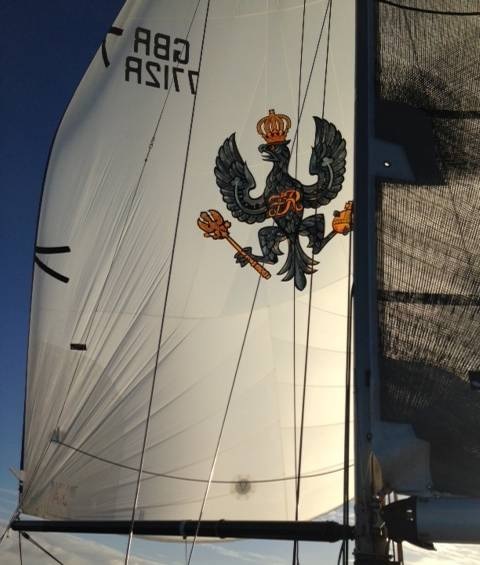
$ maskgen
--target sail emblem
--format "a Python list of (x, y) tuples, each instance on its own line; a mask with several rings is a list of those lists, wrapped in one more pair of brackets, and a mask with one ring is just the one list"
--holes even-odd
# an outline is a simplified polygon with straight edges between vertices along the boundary
[[(271, 109), (267, 115), (257, 122), (257, 131), (266, 143), (260, 145), (258, 149), (264, 160), (272, 163), (272, 168), (267, 177), (264, 193), (256, 198), (249, 195), (257, 186), (254, 178), (238, 149), (234, 132), (225, 140), (219, 149), (214, 170), (217, 184), (227, 208), (237, 220), (250, 224), (263, 222), (268, 219), (273, 219), (274, 225), (263, 227), (258, 232), (261, 255), (252, 254), (252, 247), (240, 247), (234, 241), (237, 252), (234, 259), (243, 267), (248, 263), (264, 277), (269, 278), (258, 268), (265, 264), (276, 264), (283, 253), (280, 248), (281, 242), (287, 242), (288, 253), (285, 263), (278, 273), (286, 282), (293, 279), (296, 289), (303, 290), (306, 284), (306, 275), (315, 272), (314, 266), (319, 263), (312, 258), (338, 233), (347, 234), (351, 229), (351, 206), (338, 214), (347, 221), (334, 223), (331, 232), (325, 236), (325, 216), (316, 211), (320, 206), (324, 206), (337, 196), (342, 187), (345, 172), (346, 154), (345, 141), (336, 127), (325, 119), (314, 116), (315, 128), (315, 139), (309, 165), (309, 173), (317, 177), (317, 181), (307, 186), (288, 173), (291, 154), (287, 137), (291, 124), (290, 118)], [(214, 225), (221, 215), (217, 210), (201, 213), (198, 223), (205, 236), (220, 239), (226, 237), (212, 235), (215, 231)], [(299, 237), (306, 237), (310, 255), (303, 250)], [(303, 218), (305, 208), (314, 208), (315, 214)]]

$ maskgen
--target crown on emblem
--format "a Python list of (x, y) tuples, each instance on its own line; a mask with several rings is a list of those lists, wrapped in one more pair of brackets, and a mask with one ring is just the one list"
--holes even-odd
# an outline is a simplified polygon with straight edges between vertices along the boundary
[(261, 119), (257, 123), (257, 131), (264, 139), (269, 144), (274, 144), (284, 142), (286, 139), (288, 131), (291, 126), (291, 121), (288, 116), (281, 114), (276, 114), (274, 109), (270, 109), (269, 114)]

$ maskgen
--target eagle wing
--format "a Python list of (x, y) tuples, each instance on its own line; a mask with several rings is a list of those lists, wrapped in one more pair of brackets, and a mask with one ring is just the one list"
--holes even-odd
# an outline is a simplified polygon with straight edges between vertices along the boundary
[(309, 167), (310, 174), (318, 176), (318, 181), (312, 185), (303, 186), (304, 194), (303, 203), (305, 207), (316, 208), (327, 204), (336, 197), (341, 188), (346, 168), (346, 144), (341, 134), (334, 125), (327, 121), (318, 117), (314, 116), (315, 126), (316, 126), (315, 141), (312, 151)]
[(235, 138), (235, 134), (231, 134), (224, 142), (219, 149), (214, 170), (217, 184), (228, 209), (236, 219), (249, 223), (262, 222), (266, 219), (267, 207), (263, 195), (253, 198), (249, 194), (256, 186), (255, 181), (246, 163), (242, 158), (238, 149)]

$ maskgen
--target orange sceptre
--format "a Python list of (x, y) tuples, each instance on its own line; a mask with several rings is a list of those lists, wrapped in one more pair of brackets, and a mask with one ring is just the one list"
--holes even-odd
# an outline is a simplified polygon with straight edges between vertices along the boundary
[(238, 253), (242, 255), (253, 268), (265, 279), (269, 279), (271, 275), (265, 268), (248, 254), (242, 248), (235, 240), (231, 238), (228, 231), (231, 226), (230, 222), (225, 220), (217, 210), (209, 210), (208, 212), (202, 211), (199, 218), (197, 220), (198, 227), (204, 232), (204, 237), (210, 237), (214, 239), (224, 239), (230, 243)]

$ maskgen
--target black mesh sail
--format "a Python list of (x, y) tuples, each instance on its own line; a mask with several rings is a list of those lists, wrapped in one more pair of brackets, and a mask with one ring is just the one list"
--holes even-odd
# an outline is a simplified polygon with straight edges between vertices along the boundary
[[(377, 90), (380, 100), (420, 109), (431, 122), (433, 130), (432, 149), (439, 176), (434, 182), (411, 183), (381, 182), (378, 189), (377, 228), (377, 266), (381, 417), (383, 421), (412, 425), (416, 437), (430, 444), (429, 462), (433, 491), (480, 497), (480, 318), (480, 0), (396, 0), (378, 2)], [(415, 121), (408, 124), (413, 145), (417, 134)]]

